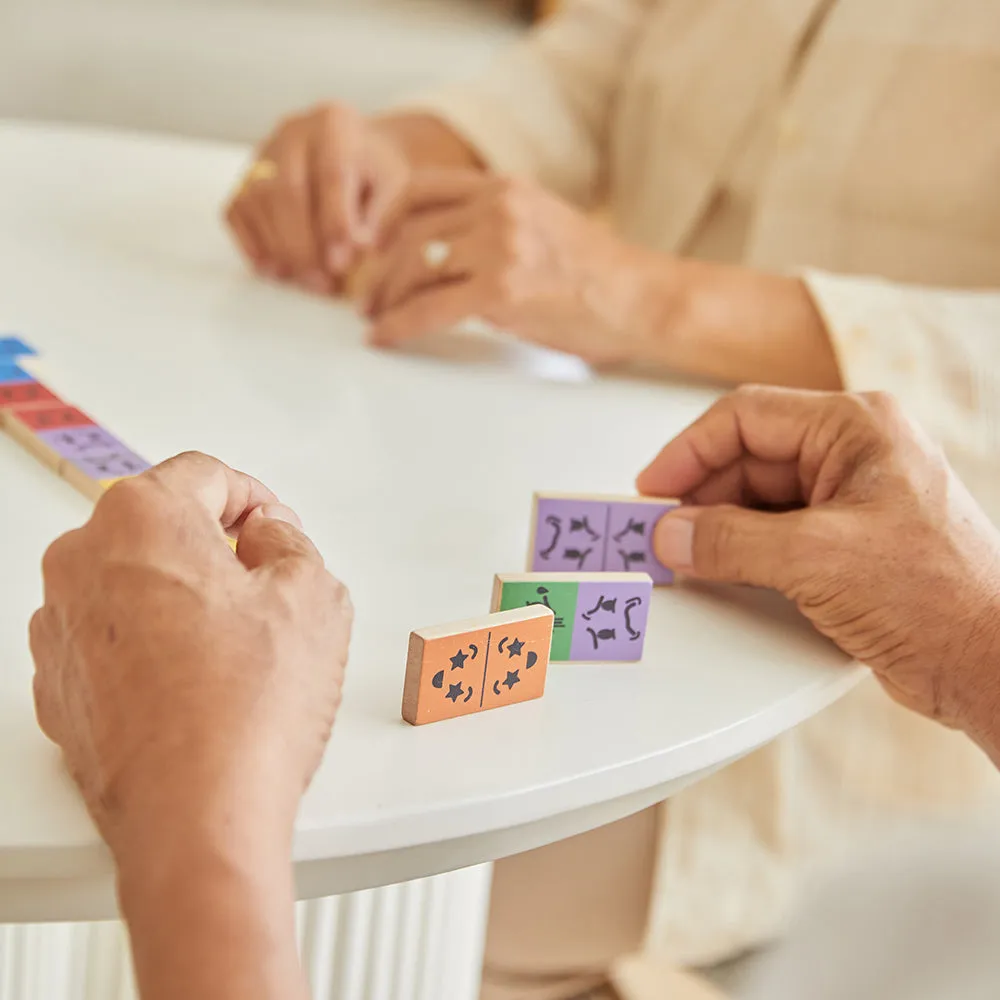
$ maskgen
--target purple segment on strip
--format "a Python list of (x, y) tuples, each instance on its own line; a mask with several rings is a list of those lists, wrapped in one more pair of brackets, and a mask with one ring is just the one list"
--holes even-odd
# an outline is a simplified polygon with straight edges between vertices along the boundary
[(641, 659), (652, 592), (652, 580), (632, 582), (580, 582), (570, 652), (570, 660), (583, 661), (635, 661)]
[(116, 450), (95, 453), (69, 459), (73, 464), (91, 479), (100, 480), (134, 476), (150, 468), (150, 463), (123, 446)]
[(73, 461), (90, 456), (128, 450), (125, 445), (104, 429), (94, 424), (57, 430), (39, 432), (37, 436), (46, 443), (62, 457)]
[(655, 525), (664, 514), (679, 505), (665, 500), (663, 504), (622, 502), (611, 504), (608, 522), (608, 537), (604, 570), (611, 572), (648, 572), (656, 585), (671, 584), (674, 580), (674, 573), (657, 560), (652, 549), (652, 538)]
[(585, 572), (597, 572), (603, 569), (609, 504), (599, 501), (552, 499), (539, 499), (537, 506), (537, 519), (534, 549), (531, 560), (531, 570), (538, 572), (562, 571)]

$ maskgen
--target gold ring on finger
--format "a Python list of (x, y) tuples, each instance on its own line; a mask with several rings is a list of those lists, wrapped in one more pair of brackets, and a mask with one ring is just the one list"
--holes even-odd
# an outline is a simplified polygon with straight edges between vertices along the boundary
[(244, 177), (243, 182), (244, 186), (263, 180), (273, 180), (278, 174), (278, 166), (273, 160), (267, 159), (260, 159), (251, 164)]

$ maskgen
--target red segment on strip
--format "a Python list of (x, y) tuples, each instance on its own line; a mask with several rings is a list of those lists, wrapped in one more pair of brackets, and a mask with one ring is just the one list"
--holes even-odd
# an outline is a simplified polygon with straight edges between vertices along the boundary
[(34, 431), (41, 431), (94, 424), (93, 420), (81, 411), (60, 401), (52, 405), (30, 405), (13, 407), (10, 412), (22, 424)]
[(14, 408), (24, 406), (39, 406), (64, 405), (62, 400), (46, 387), (40, 383), (32, 381), (0, 384), (0, 409)]

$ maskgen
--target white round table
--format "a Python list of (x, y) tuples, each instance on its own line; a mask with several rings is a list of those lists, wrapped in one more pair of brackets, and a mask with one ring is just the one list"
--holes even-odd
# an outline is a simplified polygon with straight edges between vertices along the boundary
[[(401, 721), (399, 708), (409, 630), (486, 612), (494, 572), (522, 570), (533, 489), (628, 492), (638, 469), (714, 396), (704, 389), (637, 379), (595, 377), (577, 361), (490, 336), (443, 334), (407, 354), (369, 350), (360, 321), (338, 304), (255, 280), (246, 273), (219, 222), (219, 208), (246, 155), (242, 149), (173, 139), (8, 123), (0, 126), (0, 329), (20, 333), (43, 352), (39, 372), (61, 395), (82, 407), (152, 462), (186, 449), (204, 450), (260, 477), (299, 511), (332, 570), (349, 583), (358, 613), (345, 698), (326, 757), (302, 805), (294, 849), (300, 895), (312, 897), (394, 883), (477, 864), (565, 837), (638, 811), (771, 739), (828, 705), (855, 683), (857, 672), (780, 600), (761, 592), (680, 586), (655, 593), (644, 659), (639, 665), (554, 665), (541, 701), (416, 729)], [(40, 597), (39, 558), (51, 539), (88, 517), (88, 502), (0, 434), (0, 921), (109, 918), (115, 911), (109, 860), (52, 747), (37, 730), (32, 710), (26, 624)]]

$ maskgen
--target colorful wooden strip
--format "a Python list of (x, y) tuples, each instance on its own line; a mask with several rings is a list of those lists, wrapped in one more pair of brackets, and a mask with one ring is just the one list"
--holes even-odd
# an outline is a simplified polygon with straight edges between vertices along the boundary
[[(0, 336), (0, 427), (85, 496), (95, 502), (119, 480), (138, 475), (151, 465), (80, 410), (66, 403), (16, 364), (16, 358), (37, 354), (35, 350), (16, 336)], [(227, 537), (227, 544), (235, 551), (237, 540)]]
[(554, 620), (552, 611), (541, 604), (411, 632), (402, 704), (402, 718), (415, 726), (539, 698), (544, 692)]
[(60, 399), (46, 387), (36, 381), (30, 380), (16, 383), (0, 383), (0, 426), (2, 426), (4, 410), (20, 406), (47, 406), (63, 403)]
[(534, 497), (528, 567), (532, 572), (646, 572), (657, 585), (671, 584), (674, 578), (672, 571), (657, 560), (652, 550), (652, 537), (656, 522), (668, 511), (679, 505), (678, 500), (646, 497), (547, 493), (536, 493)]
[(37, 351), (21, 339), (16, 336), (10, 335), (0, 336), (0, 359), (9, 358), (16, 358), (24, 356), (33, 356), (37, 355)]
[(551, 661), (636, 661), (641, 659), (652, 590), (652, 579), (646, 573), (528, 573), (496, 575), (490, 610), (499, 611), (541, 605), (552, 609), (554, 616)]
[(62, 429), (69, 427), (79, 427), (94, 424), (94, 420), (78, 409), (61, 401), (50, 405), (15, 406), (9, 410), (9, 416), (18, 421), (33, 432)]
[(14, 362), (0, 358), (0, 385), (14, 385), (34, 381), (33, 377), (26, 371)]

